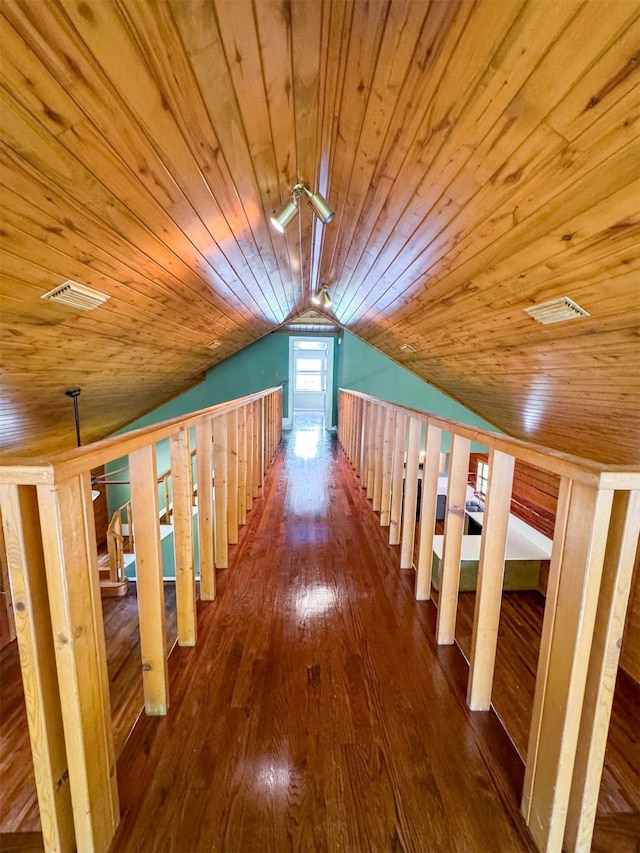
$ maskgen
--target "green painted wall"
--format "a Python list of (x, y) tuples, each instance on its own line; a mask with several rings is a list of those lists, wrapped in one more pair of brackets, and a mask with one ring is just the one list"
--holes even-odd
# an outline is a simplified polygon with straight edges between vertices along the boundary
[[(467, 424), (498, 432), (496, 428), (432, 386), (422, 380), (375, 349), (349, 333), (345, 332), (339, 349), (340, 353), (339, 385), (343, 388), (359, 391), (390, 402), (408, 406)], [(442, 451), (449, 450), (449, 434), (444, 433)], [(475, 445), (479, 450), (481, 445)]]

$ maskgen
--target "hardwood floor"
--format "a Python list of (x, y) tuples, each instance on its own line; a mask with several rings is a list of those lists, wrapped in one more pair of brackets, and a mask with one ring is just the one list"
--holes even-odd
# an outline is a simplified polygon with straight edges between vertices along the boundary
[[(26, 844), (28, 834), (40, 831), (40, 822), (22, 686), (18, 649), (15, 641), (0, 652), (0, 831), (0, 851), (7, 851), (19, 843)], [(135, 584), (130, 584), (126, 597), (103, 599), (103, 607), (115, 752), (118, 756), (143, 707), (137, 603)], [(172, 646), (176, 639), (175, 584), (169, 581), (165, 586), (165, 603), (168, 647)], [(25, 839), (9, 839), (8, 833), (24, 833)]]
[(407, 574), (398, 571), (398, 562), (353, 475), (328, 434), (311, 428), (290, 435), (285, 459), (278, 458), (238, 545), (232, 550), (230, 568), (219, 573), (219, 595), (214, 603), (199, 603), (199, 645), (194, 649), (176, 648), (170, 660), (171, 712), (165, 719), (141, 717), (118, 765), (122, 819), (112, 850), (193, 853), (200, 851), (418, 851), (515, 853), (535, 849), (518, 811), (522, 766), (493, 713), (473, 716), (464, 703), (464, 661), (458, 649), (438, 649), (433, 642), (434, 605), (415, 603)]
[[(134, 595), (104, 603), (122, 820), (111, 853), (170, 853), (283, 851), (416, 851), (420, 853), (516, 853), (535, 849), (518, 810), (541, 622), (541, 605), (536, 594), (504, 598), (494, 702), (514, 741), (509, 739), (495, 713), (471, 713), (465, 705), (467, 666), (459, 647), (438, 647), (434, 641), (435, 603), (414, 601), (412, 572), (398, 569), (398, 549), (388, 548), (386, 536), (335, 441), (310, 420), (288, 436), (285, 452), (280, 453), (236, 546), (230, 549), (230, 568), (218, 573), (218, 600), (198, 603), (199, 641), (195, 649), (175, 647), (170, 657), (171, 707), (167, 718), (139, 717), (132, 733), (131, 727), (142, 706)], [(619, 681), (593, 849), (594, 853), (639, 853), (637, 686), (622, 677)], [(10, 779), (21, 763), (30, 766), (28, 744), (16, 753), (14, 736), (27, 728), (5, 686), (18, 680), (17, 655), (0, 657), (0, 731), (2, 780)], [(21, 836), (0, 836), (0, 851), (40, 849), (37, 811), (33, 789), (18, 808), (12, 784), (13, 824), (2, 824), (3, 833), (21, 829)], [(461, 595), (456, 641), (468, 655), (474, 595)], [(175, 636), (175, 608), (167, 587), (168, 636)]]

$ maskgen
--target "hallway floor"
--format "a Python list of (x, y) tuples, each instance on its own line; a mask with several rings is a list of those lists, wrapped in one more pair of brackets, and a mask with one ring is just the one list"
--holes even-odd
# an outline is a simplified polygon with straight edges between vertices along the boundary
[(457, 647), (437, 648), (433, 639), (434, 605), (414, 601), (411, 573), (399, 571), (398, 560), (334, 438), (309, 417), (286, 437), (285, 453), (279, 453), (231, 556), (230, 568), (219, 573), (216, 602), (199, 602), (199, 639), (196, 649), (176, 648), (170, 659), (171, 709), (167, 718), (141, 718), (118, 763), (122, 819), (112, 850), (148, 853), (331, 851), (413, 851), (441, 853), (513, 853), (535, 850), (518, 810), (523, 765), (493, 713), (471, 714), (464, 703), (466, 665)]

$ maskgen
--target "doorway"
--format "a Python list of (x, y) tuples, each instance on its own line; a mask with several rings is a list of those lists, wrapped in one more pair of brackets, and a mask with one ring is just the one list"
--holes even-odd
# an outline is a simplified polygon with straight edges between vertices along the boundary
[(290, 340), (289, 361), (289, 410), (292, 423), (298, 418), (310, 415), (323, 418), (325, 429), (333, 427), (333, 379), (334, 337), (297, 337), (291, 336)]

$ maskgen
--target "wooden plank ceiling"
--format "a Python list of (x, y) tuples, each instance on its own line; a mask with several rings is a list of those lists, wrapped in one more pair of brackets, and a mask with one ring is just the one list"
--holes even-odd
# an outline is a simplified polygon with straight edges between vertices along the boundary
[[(475, 2), (343, 2), (339, 0), (143, 2), (139, 0), (7, 2), (1, 6), (2, 242), (2, 447), (11, 453), (32, 454), (75, 446), (71, 400), (63, 392), (79, 385), (83, 439), (100, 438), (198, 381), (205, 369), (312, 307), (311, 295), (321, 283), (329, 284), (335, 302), (326, 315), (510, 434), (611, 463), (639, 463), (639, 205), (640, 5), (634, 0), (479, 0)], [(334, 221), (323, 228), (306, 204), (283, 236), (267, 223), (298, 179), (323, 193), (337, 211)], [(42, 301), (41, 295), (70, 278), (110, 295), (105, 305), (87, 313)], [(575, 299), (591, 316), (543, 327), (523, 309), (561, 295)]]

